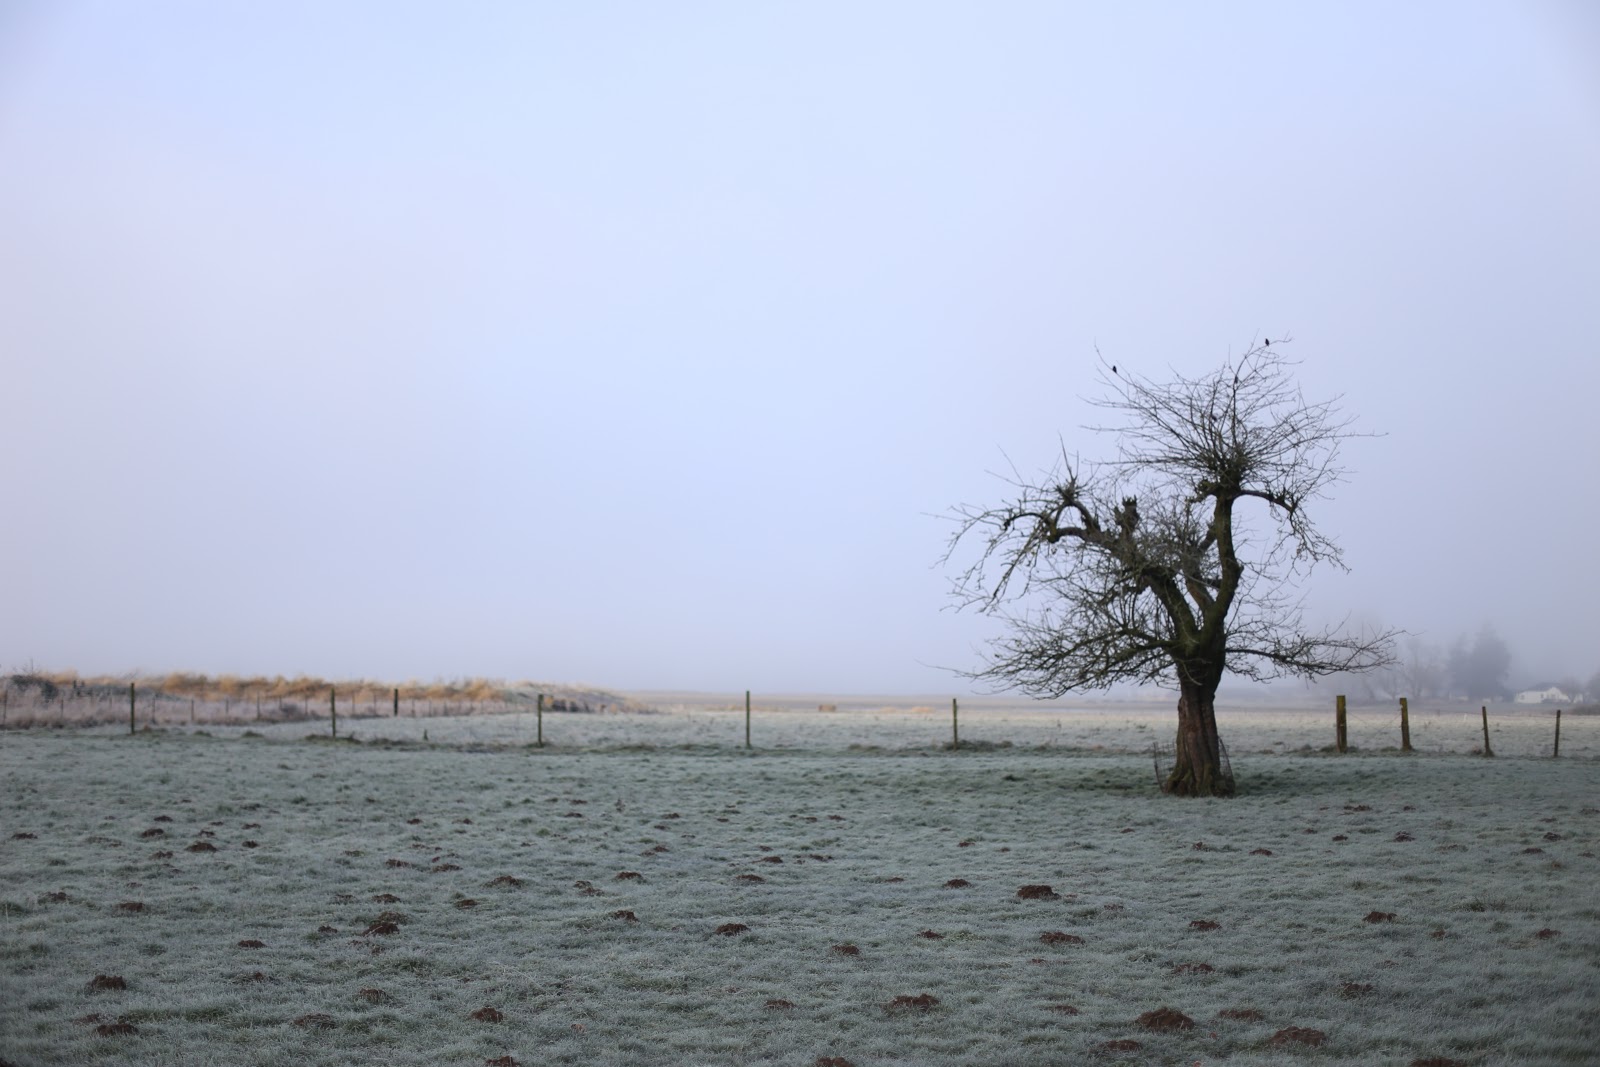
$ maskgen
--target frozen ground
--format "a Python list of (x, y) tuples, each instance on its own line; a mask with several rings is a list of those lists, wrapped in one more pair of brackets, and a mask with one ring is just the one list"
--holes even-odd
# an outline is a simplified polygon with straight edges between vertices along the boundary
[[(1379, 721), (1345, 758), (1301, 749), (1331, 741), (1331, 717), (1239, 712), (1224, 722), (1246, 792), (1234, 801), (1179, 801), (1155, 795), (1143, 747), (1171, 718), (1112, 712), (964, 719), (963, 736), (1015, 746), (945, 753), (949, 708), (932, 713), (756, 715), (757, 752), (742, 752), (742, 713), (545, 717), (547, 749), (531, 750), (528, 718), (351, 721), (358, 738), (429, 736), (431, 743), (348, 744), (304, 740), (312, 724), (204, 735), (40, 731), (0, 733), (0, 1052), (5, 1064), (796, 1064), (840, 1056), (855, 1064), (1407, 1064), (1432, 1056), (1481, 1065), (1595, 1064), (1600, 996), (1600, 769), (1591, 719), (1563, 722), (1563, 760), (1534, 758), (1548, 720), (1502, 720), (1497, 759), (1472, 758), (1465, 715), (1418, 736), (1419, 756), (1380, 755)], [(1194, 1019), (1193, 1029), (1152, 1032), (1137, 1017), (1165, 1006)], [(1322, 1047), (1270, 1042), (1289, 1026), (1322, 1031)], [(937, 1004), (889, 1011), (893, 998), (927, 993)], [(1052, 885), (1057, 899), (1018, 899), (1029, 884)], [(97, 975), (121, 977), (124, 989), (90, 989)]]

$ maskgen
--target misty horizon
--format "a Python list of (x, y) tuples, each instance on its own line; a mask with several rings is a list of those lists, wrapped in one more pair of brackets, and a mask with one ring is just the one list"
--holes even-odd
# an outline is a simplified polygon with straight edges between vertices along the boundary
[(1263, 337), (1286, 339), (1307, 399), (1337, 398), (1359, 433), (1342, 454), (1352, 474), (1314, 509), (1351, 569), (1318, 569), (1303, 587), (1309, 620), (1404, 630), (1443, 650), (1491, 625), (1509, 644), (1511, 688), (1600, 672), (1600, 570), (1594, 568), (1600, 379), (1593, 307), (1600, 277), (1600, 17), (1585, 4), (1103, 9), (1024, 4), (989, 13), (939, 6), (438, 11), (370, 6), (17, 5), (0, 14), (0, 434), (0, 669), (398, 678), (533, 678), (631, 690), (960, 694), (996, 626), (952, 607), (943, 553), (954, 505), (998, 502), (1011, 466), (1029, 476), (1062, 454), (1110, 460), (1116, 442), (1094, 431), (1101, 359), (1155, 380), (1207, 372)]

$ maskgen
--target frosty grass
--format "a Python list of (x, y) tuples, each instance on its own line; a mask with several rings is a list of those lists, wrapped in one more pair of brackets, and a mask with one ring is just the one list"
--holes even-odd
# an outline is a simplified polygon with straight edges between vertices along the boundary
[[(789, 713), (757, 717), (755, 752), (742, 751), (743, 713), (545, 717), (546, 749), (533, 749), (531, 717), (351, 720), (360, 744), (307, 739), (316, 724), (118, 737), (112, 730), (0, 733), (0, 1061), (18, 1067), (51, 1064), (809, 1064), (833, 1056), (858, 1064), (1405, 1064), (1435, 1056), (1478, 1065), (1600, 1063), (1600, 732), (1594, 719), (1563, 722), (1562, 759), (1549, 759), (1548, 716), (1496, 723), (1493, 761), (1467, 753), (1482, 736), (1477, 716), (1418, 716), (1410, 758), (1379, 751), (1397, 741), (1387, 720), (1353, 720), (1354, 755), (1329, 756), (1330, 716), (1246, 711), (1222, 718), (1243, 793), (1232, 801), (1183, 801), (1156, 795), (1147, 744), (1172, 733), (1171, 710), (964, 717), (969, 750), (946, 752), (947, 716)], [(1151, 1031), (1137, 1017), (1166, 1006), (1195, 1020), (1192, 1029)], [(1286, 1027), (1321, 1030), (1324, 1046), (1270, 1043)], [(893, 998), (927, 993), (937, 1004), (889, 1010)], [(1058, 899), (1018, 899), (1028, 884), (1051, 885)], [(91, 990), (96, 975), (122, 977), (126, 989)], [(1259, 1011), (1260, 1020), (1218, 1017), (1223, 1009)]]

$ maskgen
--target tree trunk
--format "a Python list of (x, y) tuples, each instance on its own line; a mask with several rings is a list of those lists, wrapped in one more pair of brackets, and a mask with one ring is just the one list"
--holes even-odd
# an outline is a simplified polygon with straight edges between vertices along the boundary
[(1218, 680), (1194, 682), (1184, 677), (1185, 672), (1180, 669), (1179, 719), (1173, 768), (1163, 784), (1164, 793), (1181, 796), (1234, 796), (1235, 786), (1231, 773), (1224, 770), (1215, 719), (1214, 700)]

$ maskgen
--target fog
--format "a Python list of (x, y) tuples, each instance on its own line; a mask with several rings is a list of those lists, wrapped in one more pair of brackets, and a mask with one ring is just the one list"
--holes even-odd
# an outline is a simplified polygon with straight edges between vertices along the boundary
[(649, 688), (958, 693), (992, 626), (951, 606), (942, 554), (952, 504), (999, 502), (1007, 462), (1031, 472), (1066, 448), (1091, 458), (1113, 447), (1092, 433), (1097, 354), (1152, 378), (1204, 372), (1261, 337), (1290, 337), (1307, 397), (1339, 396), (1366, 436), (1345, 449), (1352, 475), (1314, 515), (1343, 544), (1350, 572), (1318, 571), (1305, 589), (1316, 618), (1378, 620), (1443, 645), (1490, 622), (1513, 648), (1513, 684), (1600, 670), (1600, 491), (1600, 17), (1585, 3), (1369, 4), (224, 5), (10, 3), (0, 20), (0, 665), (420, 678), (483, 675)]

